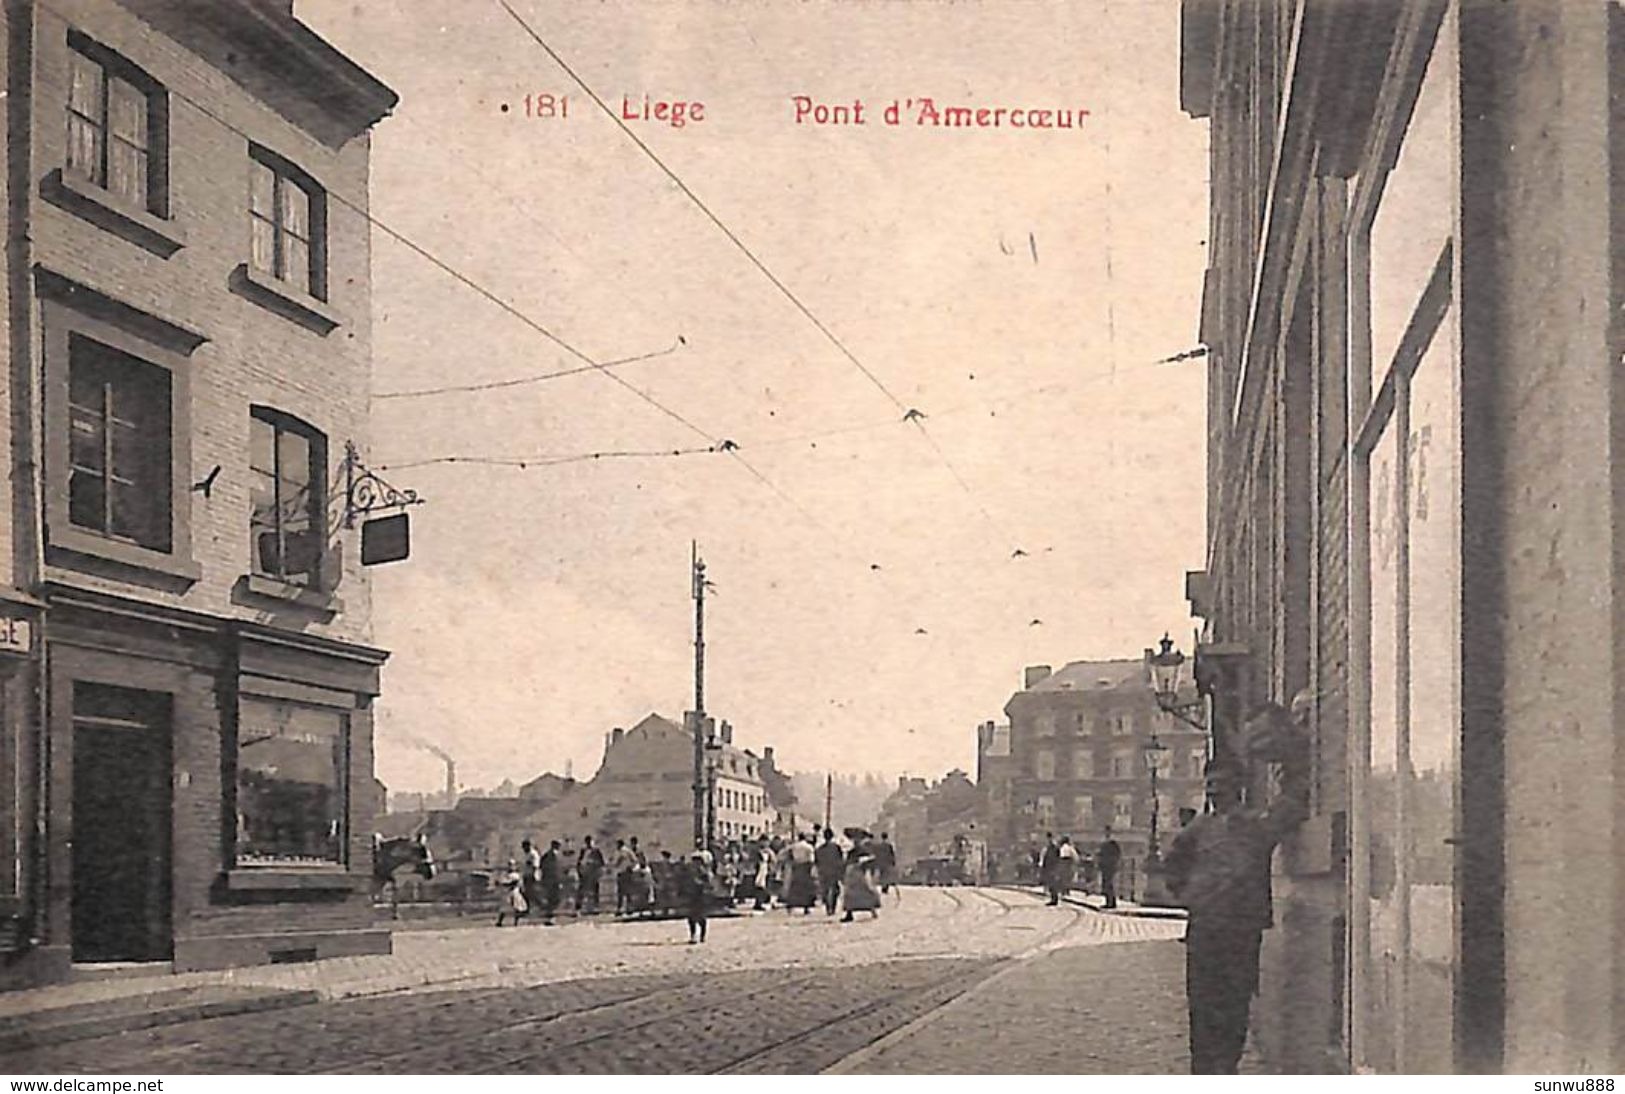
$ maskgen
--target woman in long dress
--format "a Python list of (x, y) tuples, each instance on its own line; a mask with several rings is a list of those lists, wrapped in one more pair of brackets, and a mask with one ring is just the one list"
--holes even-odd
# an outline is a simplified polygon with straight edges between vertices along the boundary
[(856, 911), (866, 911), (876, 918), (881, 904), (880, 894), (870, 874), (873, 858), (864, 854), (860, 846), (855, 846), (849, 851), (843, 883), (842, 900), (844, 912), (842, 922), (852, 922)]
[(787, 850), (788, 873), (783, 902), (787, 910), (800, 908), (806, 916), (817, 901), (817, 888), (814, 872), (814, 847), (799, 835)]

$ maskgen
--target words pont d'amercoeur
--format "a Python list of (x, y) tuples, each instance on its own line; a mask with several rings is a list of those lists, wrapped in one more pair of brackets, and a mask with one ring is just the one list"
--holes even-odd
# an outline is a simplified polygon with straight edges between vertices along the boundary
[(847, 103), (822, 103), (807, 95), (792, 95), (790, 99), (795, 124), (819, 126), (865, 126), (875, 120), (877, 124), (894, 127), (910, 125), (924, 127), (1048, 129), (1077, 129), (1091, 111), (1079, 108), (1040, 108), (1007, 105), (989, 106), (940, 103), (931, 97), (893, 99), (875, 112), (860, 98)]

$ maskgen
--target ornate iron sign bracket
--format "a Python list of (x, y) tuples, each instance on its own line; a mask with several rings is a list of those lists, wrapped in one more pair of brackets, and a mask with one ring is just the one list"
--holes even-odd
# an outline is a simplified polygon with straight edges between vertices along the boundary
[(346, 442), (345, 469), (345, 504), (344, 527), (353, 529), (357, 516), (364, 517), (374, 513), (405, 508), (424, 503), (415, 490), (401, 489), (392, 486), (363, 464), (353, 442)]

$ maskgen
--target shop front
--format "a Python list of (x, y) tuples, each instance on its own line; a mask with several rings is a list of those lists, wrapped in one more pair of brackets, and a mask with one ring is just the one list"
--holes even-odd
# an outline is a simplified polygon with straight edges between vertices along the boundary
[(45, 642), (48, 778), (43, 870), (45, 911), (36, 948), (4, 969), (9, 983), (61, 976), (73, 967), (148, 962), (180, 971), (389, 951), (388, 931), (373, 925), (371, 907), (372, 707), (384, 653), (366, 647), (67, 588), (51, 588), (51, 630)]

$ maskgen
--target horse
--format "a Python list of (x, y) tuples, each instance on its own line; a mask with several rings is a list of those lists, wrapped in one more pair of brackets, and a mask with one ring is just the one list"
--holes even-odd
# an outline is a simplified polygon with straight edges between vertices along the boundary
[(384, 888), (389, 888), (392, 919), (398, 919), (398, 890), (395, 876), (398, 871), (407, 867), (426, 880), (434, 878), (434, 861), (422, 834), (415, 837), (399, 837), (385, 840), (375, 836), (373, 860), (373, 901), (380, 901)]

